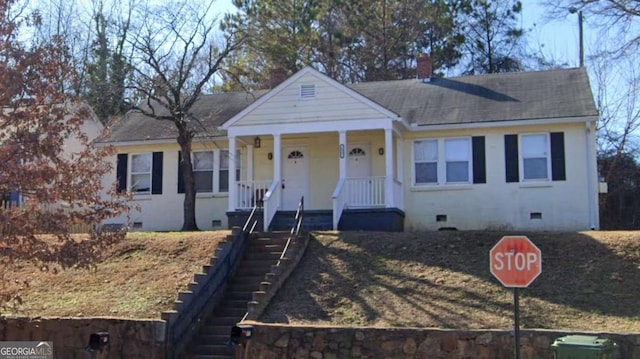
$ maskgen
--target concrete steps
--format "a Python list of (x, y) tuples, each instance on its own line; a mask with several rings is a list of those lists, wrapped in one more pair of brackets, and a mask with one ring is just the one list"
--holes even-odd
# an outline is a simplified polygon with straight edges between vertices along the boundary
[(288, 238), (289, 232), (262, 233), (251, 239), (234, 275), (229, 284), (223, 300), (213, 311), (193, 339), (187, 349), (186, 358), (197, 359), (234, 359), (235, 348), (226, 346), (232, 326), (241, 321), (247, 311), (247, 303), (253, 300), (253, 292), (260, 290), (260, 285), (265, 279), (265, 275), (271, 271), (271, 266), (277, 263)]

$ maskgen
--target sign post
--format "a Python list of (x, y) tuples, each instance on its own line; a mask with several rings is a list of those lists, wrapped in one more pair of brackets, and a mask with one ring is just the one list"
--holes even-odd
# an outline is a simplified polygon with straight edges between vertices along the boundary
[(506, 288), (513, 288), (514, 300), (515, 358), (520, 359), (519, 301), (519, 294), (518, 289), (527, 287), (541, 274), (542, 268), (542, 260), (541, 251), (525, 236), (504, 236), (500, 240), (490, 251), (490, 271)]

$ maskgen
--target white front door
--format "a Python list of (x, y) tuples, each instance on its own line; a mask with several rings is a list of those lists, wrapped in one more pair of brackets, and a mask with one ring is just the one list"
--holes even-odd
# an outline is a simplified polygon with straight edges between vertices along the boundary
[(282, 210), (296, 210), (301, 197), (304, 196), (308, 204), (309, 175), (308, 160), (308, 152), (306, 146), (294, 146), (290, 147), (283, 147), (282, 189)]
[(371, 205), (373, 198), (371, 176), (371, 163), (370, 146), (367, 144), (353, 144), (348, 147), (347, 159), (348, 157), (348, 165), (347, 176), (349, 179), (347, 183), (348, 197), (347, 207), (367, 207)]
[(371, 165), (370, 146), (367, 144), (353, 144), (348, 146), (348, 166), (347, 177), (354, 178), (371, 177)]

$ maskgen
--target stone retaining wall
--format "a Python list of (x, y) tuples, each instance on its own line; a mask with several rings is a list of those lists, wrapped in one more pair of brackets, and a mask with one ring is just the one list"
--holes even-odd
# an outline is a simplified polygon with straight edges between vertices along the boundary
[[(290, 358), (299, 359), (376, 358), (397, 359), (512, 359), (514, 355), (514, 339), (511, 330), (444, 330), (434, 329), (317, 327), (284, 325), (246, 322), (255, 326), (253, 337), (245, 347), (246, 353), (245, 358), (267, 359)], [(595, 335), (613, 340), (620, 346), (621, 354), (620, 358), (629, 359), (640, 359), (640, 333), (626, 334), (604, 333), (573, 333), (544, 330), (521, 330), (521, 359), (552, 359), (553, 355), (550, 346), (556, 338), (571, 334), (580, 334)]]
[(93, 357), (85, 349), (88, 344), (90, 334), (97, 332), (109, 332), (111, 343), (103, 358), (160, 359), (165, 359), (165, 322), (160, 320), (133, 320), (109, 318), (42, 318), (0, 317), (0, 341), (53, 341), (54, 358), (65, 359), (87, 359)]

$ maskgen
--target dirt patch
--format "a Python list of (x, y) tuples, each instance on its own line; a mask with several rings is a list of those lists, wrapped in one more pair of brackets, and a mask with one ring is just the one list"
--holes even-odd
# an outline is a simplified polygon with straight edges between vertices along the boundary
[[(489, 271), (489, 249), (506, 233), (490, 232), (433, 232), (425, 233), (319, 232), (311, 241), (302, 261), (277, 295), (261, 320), (300, 324), (396, 327), (483, 328), (511, 328), (513, 324), (513, 292), (501, 286)], [(521, 290), (521, 327), (597, 331), (640, 332), (640, 252), (640, 232), (606, 232), (546, 233), (525, 233), (543, 252), (543, 272), (529, 288)]]
[(219, 242), (225, 239), (228, 231), (209, 232), (165, 233), (129, 233), (125, 239), (108, 249), (92, 269), (73, 268), (65, 270), (60, 270), (54, 266), (46, 267), (25, 262), (18, 263), (10, 269), (0, 268), (5, 274), (5, 285), (21, 286), (17, 300), (9, 307), (2, 308), (2, 314), (8, 314), (33, 316), (66, 316), (81, 317), (108, 316), (134, 318), (159, 318), (162, 311), (171, 309), (179, 291), (186, 288), (196, 272), (201, 272), (202, 265), (208, 262)]

